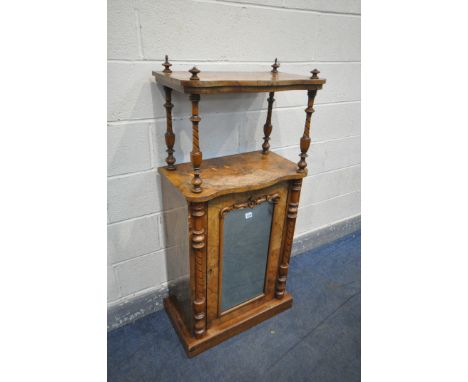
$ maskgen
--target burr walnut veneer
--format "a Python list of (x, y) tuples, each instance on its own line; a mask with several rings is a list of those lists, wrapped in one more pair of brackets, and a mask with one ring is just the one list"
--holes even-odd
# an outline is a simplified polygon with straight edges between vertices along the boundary
[[(163, 193), (183, 201), (186, 217), (173, 222), (166, 221), (166, 235), (178, 250), (168, 255), (168, 269), (172, 269), (171, 260), (186, 270), (169, 282), (169, 297), (164, 300), (166, 310), (189, 356), (193, 356), (258, 323), (292, 306), (292, 297), (285, 290), (302, 180), (307, 175), (306, 164), (307, 151), (310, 145), (310, 126), (315, 96), (326, 80), (318, 78), (318, 70), (312, 70), (312, 77), (279, 72), (277, 59), (269, 72), (201, 72), (195, 67), (187, 72), (173, 72), (166, 55), (163, 72), (152, 72), (157, 82), (164, 87), (167, 121), (165, 137), (167, 148), (167, 166), (158, 169), (166, 188)], [(203, 94), (229, 93), (268, 92), (268, 108), (261, 150), (216, 158), (202, 160), (202, 143), (199, 142), (199, 102)], [(299, 141), (300, 161), (296, 164), (270, 151), (271, 118), (275, 91), (304, 90), (308, 92), (304, 132)], [(176, 164), (174, 153), (175, 134), (172, 127), (172, 91), (189, 94), (192, 105), (191, 121), (193, 134), (193, 143), (190, 163)]]

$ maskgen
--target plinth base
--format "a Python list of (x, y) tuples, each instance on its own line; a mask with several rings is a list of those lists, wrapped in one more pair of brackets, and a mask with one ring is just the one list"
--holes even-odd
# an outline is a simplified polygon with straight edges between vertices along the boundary
[(285, 310), (291, 308), (293, 299), (290, 294), (286, 293), (281, 300), (273, 299), (264, 303), (245, 313), (232, 318), (232, 319), (214, 327), (208, 329), (203, 337), (199, 339), (194, 338), (187, 329), (177, 308), (169, 297), (164, 300), (164, 305), (167, 313), (181, 341), (188, 356), (192, 357), (224, 341), (233, 336), (246, 330), (271, 317)]

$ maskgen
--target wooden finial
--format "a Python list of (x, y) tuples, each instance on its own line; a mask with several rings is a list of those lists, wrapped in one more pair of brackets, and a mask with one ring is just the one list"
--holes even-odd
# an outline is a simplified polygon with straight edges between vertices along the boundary
[(274, 64), (271, 65), (273, 69), (272, 68), (271, 73), (278, 73), (278, 69), (280, 66), (280, 64), (278, 64), (277, 59), (276, 57), (275, 60)]
[(190, 80), (199, 80), (199, 76), (198, 78), (197, 74), (200, 73), (200, 70), (195, 67), (197, 66), (195, 66), (190, 70), (188, 71), (193, 75), (190, 78)]
[(317, 69), (312, 70), (310, 73), (312, 73), (312, 75), (311, 79), (319, 79), (318, 74), (321, 72)]
[(169, 68), (173, 65), (170, 63), (169, 63), (168, 59), (168, 55), (165, 55), (165, 62), (161, 65), (165, 67), (165, 70), (164, 68), (163, 73), (172, 73), (172, 70)]

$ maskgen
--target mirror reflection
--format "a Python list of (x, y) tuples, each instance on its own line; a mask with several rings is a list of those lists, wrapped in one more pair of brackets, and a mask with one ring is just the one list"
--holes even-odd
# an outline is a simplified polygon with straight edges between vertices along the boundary
[(253, 208), (238, 209), (225, 213), (223, 226), (222, 261), (222, 276), (221, 311), (224, 311), (262, 294), (264, 290), (265, 278), (274, 205), (270, 202), (265, 202)]

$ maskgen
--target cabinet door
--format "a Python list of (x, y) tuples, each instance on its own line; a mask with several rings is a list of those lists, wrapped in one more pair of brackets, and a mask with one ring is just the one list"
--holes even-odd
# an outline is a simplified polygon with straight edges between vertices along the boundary
[(274, 290), (280, 252), (285, 214), (287, 194), (287, 183), (280, 184), (252, 192), (228, 195), (216, 199), (210, 202), (208, 210), (209, 227), (208, 252), (208, 292), (207, 301), (208, 321), (225, 321), (234, 315), (247, 310), (269, 299), (274, 298)]

